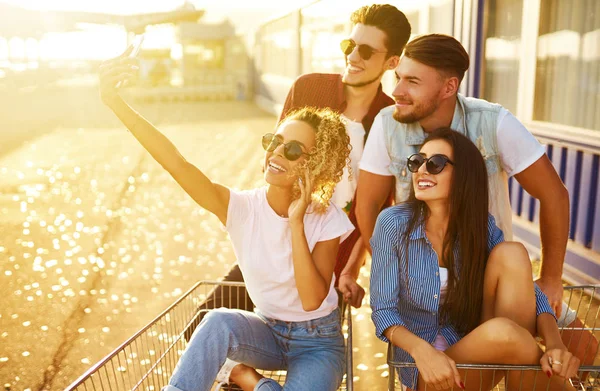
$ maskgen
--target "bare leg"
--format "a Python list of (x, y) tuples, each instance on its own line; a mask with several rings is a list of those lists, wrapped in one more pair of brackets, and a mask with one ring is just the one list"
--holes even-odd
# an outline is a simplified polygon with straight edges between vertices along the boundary
[[(494, 364), (537, 365), (542, 354), (533, 336), (536, 331), (536, 303), (530, 262), (526, 250), (520, 243), (504, 242), (495, 247), (488, 259), (484, 278), (482, 320), (482, 324), (468, 334), (456, 344), (446, 350), (446, 354), (458, 363), (471, 364)], [(509, 390), (529, 391), (536, 389), (563, 389), (570, 390), (574, 388), (562, 388), (562, 381), (556, 377), (552, 380), (552, 386), (547, 388), (549, 379), (543, 374), (524, 373), (522, 378), (520, 370), (508, 375)], [(506, 375), (501, 371), (487, 371), (471, 370), (460, 372), (466, 389), (474, 391), (489, 390)], [(418, 391), (427, 390), (421, 379), (418, 383)]]
[(231, 372), (230, 376), (230, 380), (234, 382), (244, 391), (253, 391), (258, 382), (263, 378), (255, 369), (250, 367), (243, 364), (239, 364), (234, 367)]
[(532, 336), (536, 334), (536, 304), (531, 265), (528, 254), (524, 246), (516, 242), (503, 242), (495, 247), (490, 254), (486, 268), (484, 282), (482, 317), (482, 323), (495, 317), (504, 317), (512, 320), (519, 325), (529, 331)]

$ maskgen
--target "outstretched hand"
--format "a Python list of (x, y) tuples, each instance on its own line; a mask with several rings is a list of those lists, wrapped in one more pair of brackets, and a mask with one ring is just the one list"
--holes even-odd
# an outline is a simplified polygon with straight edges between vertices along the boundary
[(102, 101), (109, 106), (115, 101), (118, 96), (120, 88), (132, 84), (136, 76), (139, 69), (138, 62), (136, 58), (129, 57), (133, 49), (133, 45), (130, 45), (120, 56), (103, 62), (100, 66), (99, 71), (99, 75), (100, 93)]

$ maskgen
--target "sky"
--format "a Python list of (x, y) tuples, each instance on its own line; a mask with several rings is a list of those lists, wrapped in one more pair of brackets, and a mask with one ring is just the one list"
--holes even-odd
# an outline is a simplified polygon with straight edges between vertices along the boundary
[[(29, 48), (27, 42), (16, 44), (17, 51), (28, 52), (45, 53), (44, 57), (68, 58), (77, 55), (87, 58), (105, 59), (118, 54), (126, 44), (123, 33), (111, 27), (89, 26), (87, 30), (65, 34), (49, 34), (38, 47)], [(292, 1), (270, 0), (209, 0), (187, 0), (198, 9), (207, 11), (201, 21), (207, 23), (222, 21), (226, 17), (230, 19), (240, 35), (248, 32), (270, 19), (310, 3), (315, 0), (296, 0)], [(122, 14), (131, 14), (170, 11), (184, 5), (185, 0), (0, 0), (0, 2), (37, 10), (55, 10), (92, 12)], [(172, 29), (149, 28), (147, 32), (144, 47), (168, 47), (173, 45), (174, 37)], [(16, 45), (0, 38), (0, 63), (7, 55), (7, 44)]]
[[(183, 0), (66, 0), (0, 0), (2, 2), (33, 9), (48, 10), (60, 10), (83, 11), (122, 14), (168, 11), (181, 6), (187, 1)], [(296, 0), (292, 1), (270, 0), (254, 0), (250, 1), (244, 0), (187, 0), (198, 9), (207, 9), (207, 19), (217, 19), (227, 14), (234, 14), (247, 15), (244, 19), (249, 20), (247, 12), (256, 12), (270, 14), (274, 16), (283, 13), (288, 10), (298, 8), (315, 0)]]

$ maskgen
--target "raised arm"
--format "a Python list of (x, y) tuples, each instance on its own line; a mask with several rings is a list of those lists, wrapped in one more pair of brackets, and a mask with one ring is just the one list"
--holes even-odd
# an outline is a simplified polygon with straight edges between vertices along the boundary
[(229, 188), (214, 183), (197, 168), (186, 160), (168, 138), (132, 108), (125, 101), (119, 94), (119, 89), (115, 87), (120, 81), (122, 86), (130, 82), (135, 76), (138, 69), (136, 59), (127, 57), (130, 48), (123, 55), (103, 63), (100, 68), (100, 91), (102, 100), (118, 117), (140, 143), (162, 167), (166, 169), (184, 190), (201, 206), (216, 215), (222, 223), (226, 223), (229, 198)]

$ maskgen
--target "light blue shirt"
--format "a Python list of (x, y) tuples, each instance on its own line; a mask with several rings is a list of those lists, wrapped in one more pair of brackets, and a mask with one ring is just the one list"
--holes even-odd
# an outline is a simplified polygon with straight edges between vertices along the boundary
[[(440, 286), (438, 257), (426, 236), (424, 223), (418, 224), (409, 235), (408, 247), (402, 243), (406, 227), (412, 213), (412, 203), (403, 203), (384, 210), (378, 217), (373, 237), (370, 242), (372, 249), (372, 264), (370, 290), (372, 317), (376, 330), (376, 335), (385, 342), (390, 342), (383, 334), (389, 327), (397, 325), (405, 327), (417, 336), (430, 343), (434, 342), (439, 331), (451, 347), (463, 337), (451, 324), (441, 324), (440, 311)], [(505, 240), (502, 231), (496, 226), (494, 218), (489, 214), (488, 221), (488, 251)], [(554, 314), (546, 296), (535, 283), (536, 315), (546, 312)], [(402, 383), (414, 389), (413, 379), (417, 380), (418, 372), (411, 368), (401, 368), (400, 373)], [(404, 350), (394, 346), (394, 360), (401, 362), (414, 362), (413, 358)], [(455, 248), (455, 257), (458, 265), (458, 248)], [(408, 266), (408, 288), (406, 278)]]

